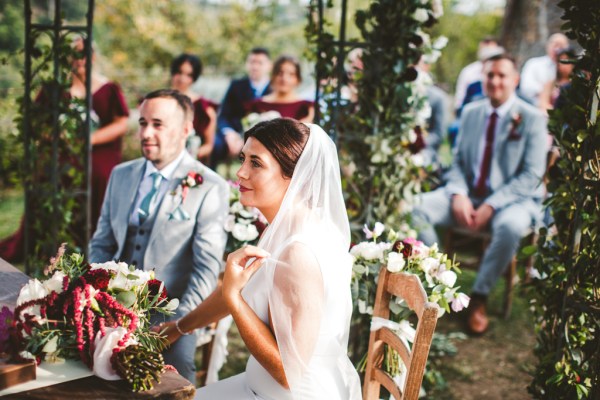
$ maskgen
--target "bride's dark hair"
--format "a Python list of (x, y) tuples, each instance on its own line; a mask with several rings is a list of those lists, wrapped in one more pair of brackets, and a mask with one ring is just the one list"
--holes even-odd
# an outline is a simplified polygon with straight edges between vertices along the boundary
[(244, 136), (244, 141), (246, 141), (251, 137), (256, 138), (261, 144), (267, 148), (281, 166), (284, 178), (291, 178), (293, 174), (295, 167), (305, 146), (310, 134), (310, 128), (306, 125), (296, 120), (289, 118), (279, 118), (258, 123), (247, 131)]

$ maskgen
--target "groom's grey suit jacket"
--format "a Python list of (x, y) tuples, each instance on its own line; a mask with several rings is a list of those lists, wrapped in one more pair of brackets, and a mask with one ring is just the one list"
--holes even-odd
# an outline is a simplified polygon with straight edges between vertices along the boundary
[[(544, 117), (536, 108), (517, 98), (506, 117), (498, 121), (500, 125), (496, 131), (489, 178), (490, 193), (484, 201), (497, 210), (515, 203), (530, 199), (537, 202), (543, 198), (545, 191), (542, 181), (546, 168), (547, 146), (547, 131)], [(473, 196), (472, 192), (475, 178), (475, 171), (479, 171), (479, 163), (482, 146), (480, 140), (485, 140), (487, 99), (469, 104), (464, 110), (461, 117), (460, 129), (452, 165), (446, 176), (446, 189), (449, 194), (461, 193)], [(511, 116), (520, 115), (521, 121), (515, 128)]]
[[(155, 211), (156, 215), (144, 257), (143, 265), (146, 270), (155, 269), (156, 278), (163, 281), (170, 297), (178, 297), (181, 302), (176, 315), (182, 315), (192, 310), (213, 291), (216, 285), (226, 240), (224, 225), (228, 212), (229, 198), (229, 186), (221, 177), (186, 153), (169, 181), (169, 188)], [(145, 158), (140, 158), (117, 166), (111, 174), (97, 229), (90, 243), (90, 262), (119, 261), (123, 256), (130, 215), (145, 168)], [(189, 190), (182, 207), (191, 218), (188, 220), (169, 220), (169, 214), (178, 206), (178, 187), (181, 181), (191, 171), (200, 172), (204, 180), (202, 184)]]

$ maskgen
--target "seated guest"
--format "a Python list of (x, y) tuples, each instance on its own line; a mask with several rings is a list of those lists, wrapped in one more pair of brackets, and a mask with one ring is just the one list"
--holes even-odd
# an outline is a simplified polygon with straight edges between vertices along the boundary
[(519, 89), (521, 97), (532, 104), (537, 105), (539, 100), (539, 96), (542, 91), (544, 86), (549, 81), (556, 79), (556, 69), (557, 55), (560, 50), (569, 46), (568, 38), (563, 33), (555, 33), (549, 37), (546, 46), (546, 54), (543, 56), (530, 58), (523, 64), (521, 82)]
[(243, 131), (241, 120), (245, 116), (244, 103), (263, 96), (271, 92), (269, 78), (272, 66), (268, 49), (258, 47), (252, 49), (248, 55), (246, 61), (247, 76), (240, 79), (233, 80), (230, 85), (222, 101), (218, 116), (217, 127), (217, 134), (215, 138), (215, 144), (211, 158), (211, 162), (213, 166), (229, 157), (237, 157), (243, 145), (242, 135)]
[[(214, 172), (192, 158), (185, 150), (186, 139), (192, 132), (192, 103), (188, 97), (175, 90), (164, 89), (146, 95), (140, 107), (139, 134), (143, 157), (117, 166), (111, 175), (98, 227), (90, 243), (89, 262), (123, 261), (140, 269), (155, 270), (156, 278), (163, 281), (170, 296), (179, 299), (180, 303), (173, 318), (178, 318), (190, 312), (212, 293), (216, 286), (226, 240), (224, 225), (228, 211), (229, 193), (227, 183)], [(180, 374), (195, 383), (195, 361), (196, 335), (188, 335), (164, 352), (166, 364), (173, 364)], [(198, 173), (203, 179), (195, 179), (198, 185), (183, 187), (183, 180), (190, 173)], [(164, 316), (152, 317), (154, 323), (164, 322)]]
[(298, 60), (290, 56), (280, 56), (274, 64), (271, 82), (272, 93), (245, 104), (246, 113), (263, 113), (269, 111), (275, 111), (279, 113), (281, 117), (286, 117), (295, 119), (302, 122), (312, 122), (314, 115), (314, 102), (301, 99), (296, 92), (296, 90), (301, 82), (301, 69)]
[(572, 48), (568, 47), (559, 51), (557, 55), (556, 72), (556, 79), (547, 82), (543, 88), (539, 98), (538, 105), (545, 113), (554, 108), (555, 104), (559, 97), (564, 87), (570, 85), (572, 72), (574, 68), (574, 64), (560, 61), (565, 61), (575, 59), (577, 56), (575, 52)]
[(432, 192), (422, 194), (413, 215), (415, 227), (421, 231), (419, 238), (429, 245), (438, 240), (433, 226), (459, 226), (476, 231), (491, 229), (492, 239), (485, 253), (472, 290), (472, 300), (469, 307), (468, 328), (473, 333), (483, 333), (488, 327), (486, 304), (487, 297), (517, 251), (521, 237), (541, 215), (541, 202), (545, 192), (542, 181), (545, 170), (547, 149), (545, 119), (538, 109), (517, 98), (515, 92), (520, 78), (514, 60), (507, 55), (498, 55), (487, 60), (484, 64), (484, 86), (487, 98), (468, 105), (463, 112), (453, 161), (444, 186)]
[[(188, 141), (192, 143), (197, 142), (191, 146), (193, 156), (208, 166), (214, 145), (217, 117), (217, 106), (214, 102), (199, 96), (191, 91), (192, 84), (198, 79), (202, 72), (202, 64), (200, 58), (189, 54), (184, 53), (175, 58), (171, 64), (171, 88), (177, 90), (186, 95), (192, 100), (194, 108), (194, 113), (193, 126), (195, 133), (191, 135)], [(193, 140), (197, 138), (200, 140)]]

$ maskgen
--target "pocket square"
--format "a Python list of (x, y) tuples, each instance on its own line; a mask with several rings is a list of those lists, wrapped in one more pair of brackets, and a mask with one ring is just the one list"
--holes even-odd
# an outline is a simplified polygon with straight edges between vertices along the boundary
[(169, 220), (182, 221), (189, 220), (190, 218), (189, 214), (179, 205), (180, 206), (177, 206), (175, 210), (169, 214)]
[(521, 133), (520, 135), (516, 130), (511, 130), (511, 132), (509, 134), (507, 139), (510, 141), (516, 141), (521, 139), (522, 137)]

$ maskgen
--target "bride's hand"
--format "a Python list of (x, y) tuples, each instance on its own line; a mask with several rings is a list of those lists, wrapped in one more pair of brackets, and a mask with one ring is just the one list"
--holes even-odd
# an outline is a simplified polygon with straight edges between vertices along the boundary
[[(229, 254), (223, 278), (222, 294), (231, 312), (237, 311), (241, 292), (251, 277), (262, 264), (263, 259), (271, 255), (262, 249), (254, 246), (247, 245)], [(248, 262), (254, 259), (247, 267)]]
[(169, 322), (164, 322), (154, 326), (150, 329), (153, 331), (167, 337), (169, 344), (172, 344), (179, 339), (181, 335), (178, 331), (175, 325), (175, 321), (167, 321)]

